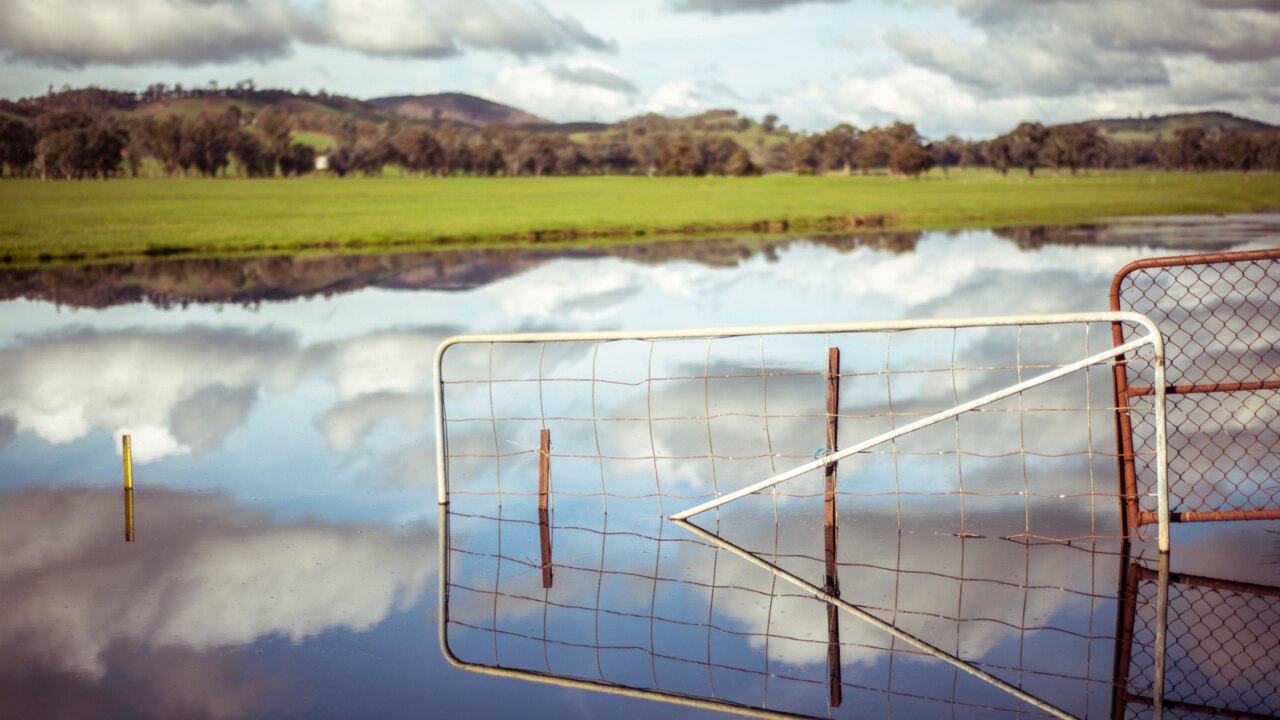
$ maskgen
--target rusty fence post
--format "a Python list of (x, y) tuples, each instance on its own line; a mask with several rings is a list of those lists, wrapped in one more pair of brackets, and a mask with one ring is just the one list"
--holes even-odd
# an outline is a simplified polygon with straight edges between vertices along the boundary
[(552, 556), (549, 514), (550, 454), (550, 429), (542, 429), (540, 436), (538, 508), (541, 555), (542, 563), (541, 567), (543, 588), (552, 588)]
[[(838, 570), (836, 560), (837, 525), (836, 498), (837, 461), (829, 464), (824, 468), (824, 534), (825, 556), (825, 591), (834, 596), (839, 597)], [(838, 449), (839, 390), (840, 382), (840, 352), (838, 347), (830, 347), (828, 354), (828, 366), (826, 376), (826, 450), (831, 453)], [(835, 605), (827, 605), (828, 649), (827, 653), (829, 701), (830, 707), (840, 707), (842, 699), (841, 653), (839, 631), (839, 612)]]

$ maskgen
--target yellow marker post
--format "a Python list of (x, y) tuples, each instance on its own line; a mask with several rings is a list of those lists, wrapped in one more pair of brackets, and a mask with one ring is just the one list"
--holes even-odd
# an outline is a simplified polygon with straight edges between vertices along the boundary
[(134, 506), (132, 469), (131, 436), (125, 433), (122, 439), (124, 487), (125, 511), (125, 542), (134, 542)]

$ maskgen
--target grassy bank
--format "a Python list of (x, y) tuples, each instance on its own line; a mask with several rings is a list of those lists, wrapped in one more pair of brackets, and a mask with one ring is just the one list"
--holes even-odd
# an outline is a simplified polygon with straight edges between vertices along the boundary
[(1233, 212), (1280, 208), (1280, 174), (1195, 174), (1125, 171), (1071, 178), (1047, 173), (1031, 181), (1022, 173), (1003, 178), (985, 171), (970, 171), (912, 181), (879, 177), (648, 178), (622, 177), (398, 179), (190, 180), (169, 179), (68, 182), (0, 181), (0, 260), (15, 263), (190, 252), (215, 255), (327, 247), (428, 246), (439, 244), (538, 242), (717, 232), (796, 232), (884, 226), (897, 230), (1073, 223), (1127, 215)]

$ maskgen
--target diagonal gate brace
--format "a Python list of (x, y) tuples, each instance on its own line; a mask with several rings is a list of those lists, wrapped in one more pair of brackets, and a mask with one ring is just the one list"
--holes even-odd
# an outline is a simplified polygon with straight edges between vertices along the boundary
[(758, 482), (670, 516), (671, 520), (684, 520), (836, 462), (894, 439), (1044, 384), (1099, 363), (1106, 362), (1147, 345), (1152, 345), (1155, 350), (1157, 375), (1155, 411), (1156, 415), (1158, 468), (1159, 548), (1161, 552), (1169, 551), (1168, 506), (1166, 463), (1165, 420), (1162, 341), (1158, 331), (1151, 327), (1152, 333), (983, 396), (894, 429)]

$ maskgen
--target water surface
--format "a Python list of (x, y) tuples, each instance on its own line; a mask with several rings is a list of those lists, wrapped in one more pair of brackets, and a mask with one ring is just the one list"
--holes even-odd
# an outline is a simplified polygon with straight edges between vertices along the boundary
[[(1280, 218), (1265, 216), (1146, 220), (1096, 227), (664, 243), (599, 250), (507, 250), (293, 259), (197, 260), (0, 272), (0, 565), (0, 714), (9, 717), (417, 717), (448, 713), (594, 717), (605, 713), (711, 715), (709, 710), (458, 669), (445, 660), (438, 635), (441, 514), (436, 504), (431, 358), (441, 339), (458, 333), (706, 326), (1102, 310), (1116, 269), (1143, 256), (1280, 246)], [(804, 714), (977, 716), (1020, 707), (1006, 696), (848, 615), (840, 615), (844, 698), (833, 708), (829, 694), (827, 609), (775, 575), (664, 522), (648, 505), (593, 515), (566, 498), (556, 506), (556, 580), (549, 591), (541, 581), (536, 507), (477, 495), (453, 506), (447, 536), (451, 592), (449, 646), (463, 661)], [(1154, 556), (1144, 547), (1128, 558), (1113, 544), (1031, 546), (956, 527), (954, 510), (919, 507), (906, 527), (883, 505), (843, 500), (838, 552), (843, 597), (877, 616), (1083, 715), (1110, 714), (1118, 613), (1149, 594)], [(1176, 527), (1172, 570), (1183, 577), (1181, 597), (1207, 591), (1195, 578), (1280, 586), (1276, 523)], [(777, 507), (765, 497), (711, 524), (727, 540), (821, 586), (824, 560), (819, 501)], [(1199, 658), (1183, 684), (1214, 687), (1218, 701), (1258, 677), (1195, 646), (1182, 654)], [(1264, 630), (1276, 601), (1244, 592), (1256, 667), (1274, 667), (1278, 650)], [(135, 456), (136, 543), (124, 543), (118, 439), (131, 433)], [(787, 451), (800, 456), (818, 446), (804, 428)], [(1153, 620), (1138, 610), (1130, 640), (1140, 645)], [(1085, 520), (1068, 512), (1053, 516), (1063, 534)], [(1085, 468), (1114, 473), (1114, 461), (1100, 458)]]

